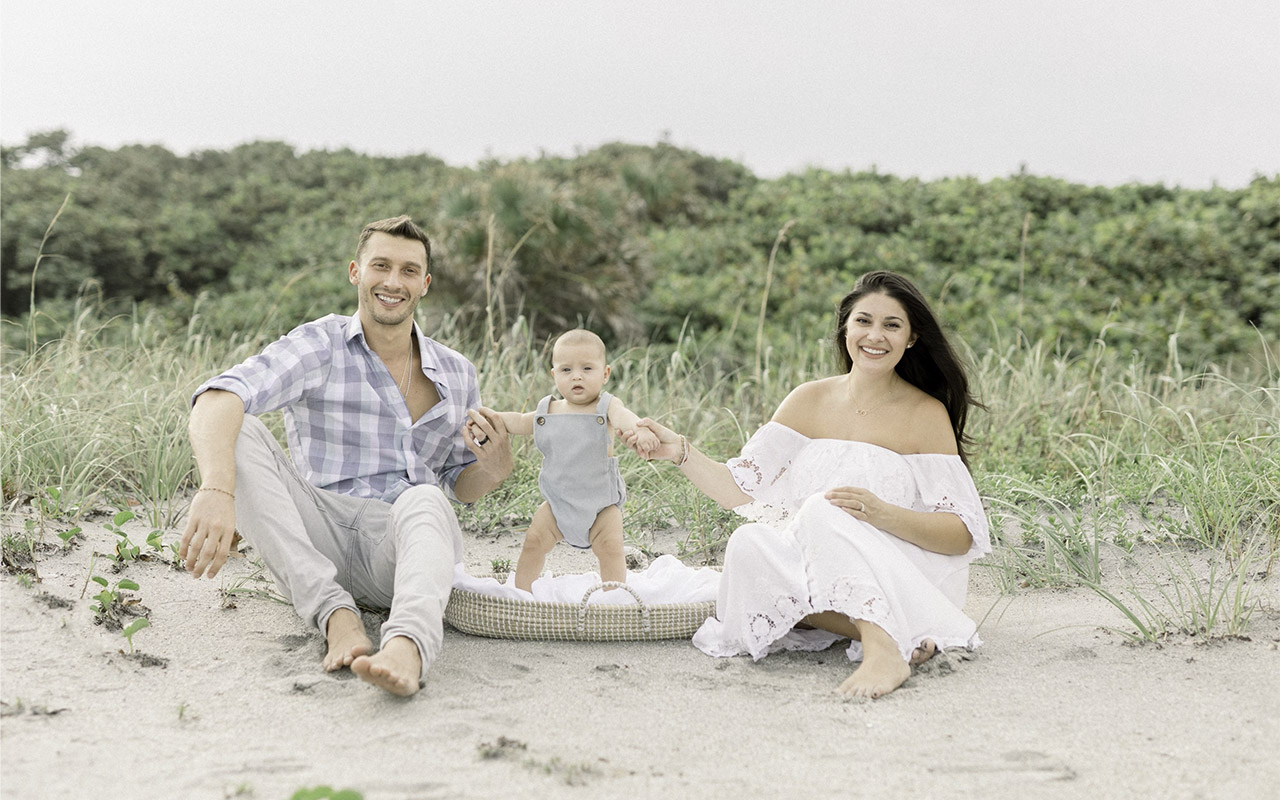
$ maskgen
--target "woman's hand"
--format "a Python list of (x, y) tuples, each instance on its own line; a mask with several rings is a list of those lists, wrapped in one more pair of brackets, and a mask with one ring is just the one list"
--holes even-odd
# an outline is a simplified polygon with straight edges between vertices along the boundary
[(843, 510), (855, 518), (869, 523), (878, 528), (884, 529), (889, 515), (894, 506), (883, 501), (868, 490), (858, 487), (840, 487), (828, 491), (824, 496), (833, 505)]
[[(625, 444), (645, 460), (666, 459), (678, 464), (684, 454), (683, 444), (680, 436), (664, 426), (648, 418), (642, 418), (636, 424), (635, 428), (627, 431), (620, 431), (619, 435)], [(646, 438), (641, 428), (657, 437), (658, 445), (648, 452), (642, 452), (641, 447)]]

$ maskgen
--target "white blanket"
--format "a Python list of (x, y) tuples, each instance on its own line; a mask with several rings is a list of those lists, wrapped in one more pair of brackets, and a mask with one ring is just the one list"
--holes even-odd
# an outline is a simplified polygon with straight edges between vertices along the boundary
[[(654, 560), (645, 571), (637, 572), (628, 571), (626, 583), (647, 604), (681, 604), (716, 600), (721, 573), (711, 568), (694, 568), (687, 566), (672, 555), (663, 555)], [(555, 576), (548, 573), (533, 582), (531, 593), (514, 586), (514, 572), (508, 575), (504, 583), (494, 578), (471, 577), (461, 564), (455, 566), (453, 587), (489, 596), (527, 601), (581, 603), (584, 593), (601, 582), (597, 572), (567, 574)], [(589, 603), (635, 604), (635, 598), (627, 590), (617, 589), (612, 591), (596, 591), (589, 598)]]

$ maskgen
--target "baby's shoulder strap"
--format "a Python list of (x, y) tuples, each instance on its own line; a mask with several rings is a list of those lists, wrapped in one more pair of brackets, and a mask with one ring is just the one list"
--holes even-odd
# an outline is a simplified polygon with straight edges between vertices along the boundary
[(597, 405), (596, 411), (598, 416), (608, 417), (611, 401), (613, 397), (609, 392), (601, 392)]

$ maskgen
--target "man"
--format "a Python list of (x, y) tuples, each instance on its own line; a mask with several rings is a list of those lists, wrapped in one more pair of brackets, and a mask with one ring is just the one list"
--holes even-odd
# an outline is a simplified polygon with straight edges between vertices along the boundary
[[(429, 238), (406, 215), (372, 223), (363, 228), (348, 277), (358, 291), (358, 313), (351, 318), (332, 314), (299, 327), (252, 358), (200, 386), (195, 395), (188, 429), (201, 478), (179, 552), (193, 577), (214, 577), (225, 563), (236, 529), (254, 546), (299, 615), (326, 634), (328, 648), (322, 664), (329, 672), (348, 666), (364, 680), (398, 695), (415, 694), (442, 646), (443, 620), (455, 565), (463, 556), (460, 529), (448, 498), (469, 504), (499, 485), (513, 470), (510, 443), (500, 423), (464, 427), (468, 409), (480, 407), (475, 368), (465, 357), (423, 335), (412, 318), (431, 283)], [(360, 619), (356, 601), (391, 609), (376, 654)], [(292, 463), (256, 415), (282, 408)], [(479, 411), (487, 424), (493, 412)]]

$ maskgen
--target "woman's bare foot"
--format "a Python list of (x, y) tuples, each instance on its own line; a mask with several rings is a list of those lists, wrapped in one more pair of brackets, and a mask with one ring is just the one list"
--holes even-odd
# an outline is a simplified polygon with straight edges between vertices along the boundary
[(925, 638), (921, 643), (913, 652), (909, 661), (910, 667), (916, 667), (926, 662), (930, 659), (938, 652), (935, 643), (931, 640)]
[(326, 636), (328, 644), (327, 653), (322, 663), (325, 670), (330, 672), (351, 666), (356, 658), (372, 652), (372, 643), (365, 633), (363, 624), (358, 615), (346, 608), (339, 608), (331, 614), (328, 620)]
[(901, 656), (893, 639), (879, 626), (858, 619), (853, 622), (858, 627), (863, 651), (863, 662), (838, 688), (837, 692), (846, 699), (876, 699), (894, 691), (911, 675), (911, 668)]
[(410, 696), (418, 691), (421, 671), (421, 658), (416, 644), (405, 636), (394, 636), (373, 656), (362, 655), (352, 662), (351, 669), (363, 680), (397, 695)]

